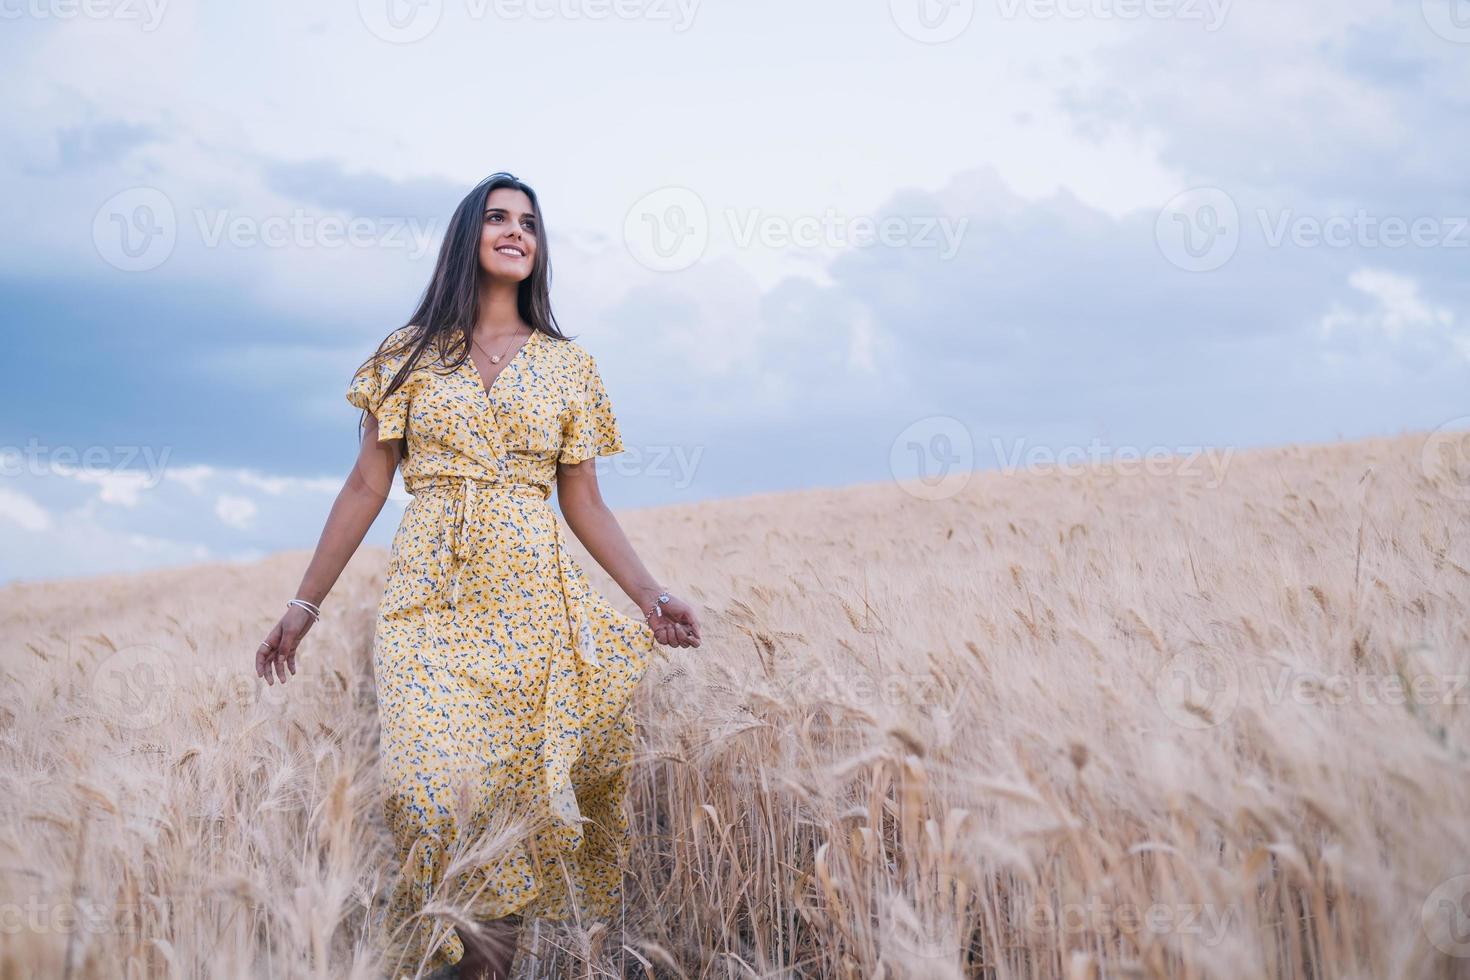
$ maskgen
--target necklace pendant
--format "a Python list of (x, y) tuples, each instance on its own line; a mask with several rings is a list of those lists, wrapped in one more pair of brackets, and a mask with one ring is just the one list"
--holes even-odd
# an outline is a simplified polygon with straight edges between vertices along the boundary
[(492, 363), (499, 363), (500, 359), (500, 355), (492, 355), (491, 358)]

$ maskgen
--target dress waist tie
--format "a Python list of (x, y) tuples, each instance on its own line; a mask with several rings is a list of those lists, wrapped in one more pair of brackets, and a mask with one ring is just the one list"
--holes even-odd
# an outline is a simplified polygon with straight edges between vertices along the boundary
[[(587, 606), (588, 596), (584, 580), (574, 569), (559, 522), (553, 516), (553, 542), (558, 585), (566, 614), (569, 643), (557, 644), (551, 662), (542, 710), (549, 730), (544, 767), (552, 813), (573, 829), (583, 821), (570, 781), (571, 768), (580, 754), (585, 711), (580, 701), (580, 674), (570, 653), (588, 667), (601, 667)], [(447, 606), (454, 610), (461, 596), (461, 569), (463, 565), (464, 524), (473, 508), (479, 489), (507, 489), (514, 494), (532, 494), (546, 501), (550, 492), (540, 485), (516, 481), (482, 480), (465, 476), (416, 481), (406, 488), (417, 497), (440, 489), (456, 492), (448, 514), (440, 514), (437, 589), (448, 592)], [(578, 829), (566, 843), (580, 842)]]

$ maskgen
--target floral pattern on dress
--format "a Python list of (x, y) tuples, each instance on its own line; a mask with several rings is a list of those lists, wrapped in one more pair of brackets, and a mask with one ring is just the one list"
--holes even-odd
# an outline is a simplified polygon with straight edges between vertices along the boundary
[[(521, 912), (524, 916), (616, 918), (630, 831), (623, 806), (635, 737), (630, 700), (657, 647), (648, 624), (617, 611), (591, 584), (567, 547), (550, 502), (558, 465), (624, 451), (619, 426), (593, 356), (579, 345), (536, 331), (499, 371), (487, 392), (472, 359), (451, 370), (428, 348), (397, 391), (382, 396), (408, 352), (356, 372), (346, 393), (349, 403), (376, 416), (379, 440), (405, 438), (408, 451), (400, 467), (411, 498), (394, 536), (374, 633), (373, 662), (378, 698), (385, 813), (402, 871), (390, 900), (388, 932), (400, 965), (411, 969), (426, 953), (429, 968), (459, 961), (464, 946), (452, 930), (429, 949), (430, 920), (418, 914), (437, 897), (478, 895), (470, 905), (480, 919)], [(471, 867), (446, 881), (451, 854), (484, 830), (502, 806), (539, 818), (543, 825), (494, 864)], [(399, 328), (383, 342), (390, 350), (409, 328)]]

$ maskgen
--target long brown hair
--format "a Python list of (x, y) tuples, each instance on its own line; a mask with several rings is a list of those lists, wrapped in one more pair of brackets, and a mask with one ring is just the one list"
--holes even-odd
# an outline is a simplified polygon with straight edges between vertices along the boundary
[[(427, 348), (434, 347), (437, 362), (443, 364), (447, 371), (457, 369), (469, 355), (472, 335), (479, 316), (480, 246), (487, 198), (495, 188), (508, 187), (524, 192), (532, 203), (537, 242), (531, 273), (519, 286), (517, 301), (519, 315), (534, 329), (558, 340), (572, 339), (562, 333), (551, 310), (550, 295), (551, 270), (545, 225), (537, 195), (529, 185), (509, 173), (498, 172), (483, 179), (462, 199), (450, 218), (431, 277), (398, 343), (386, 343), (401, 327), (395, 327), (360, 369), (376, 370), (378, 363), (407, 351), (411, 352), (382, 394), (384, 398), (403, 385)], [(359, 421), (359, 443), (366, 420), (366, 411)]]

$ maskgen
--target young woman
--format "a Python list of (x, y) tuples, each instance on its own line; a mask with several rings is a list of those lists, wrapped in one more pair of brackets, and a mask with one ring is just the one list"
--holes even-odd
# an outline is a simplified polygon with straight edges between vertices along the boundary
[[(499, 172), (473, 188), (454, 212), (428, 286), (409, 324), (392, 331), (350, 382), (346, 399), (365, 413), (359, 458), (335, 504), (294, 599), (256, 653), (256, 672), (270, 684), (294, 674), (297, 648), (333, 584), (381, 509), (398, 466), (412, 498), (396, 531), (375, 626), (373, 661), (378, 699), (386, 814), (402, 867), (387, 923), (401, 962), (414, 969), (421, 961), (442, 976), (507, 977), (521, 917), (617, 916), (628, 830), (621, 808), (634, 741), (629, 701), (657, 644), (698, 648), (700, 625), (690, 605), (666, 592), (640, 561), (598, 491), (595, 457), (623, 451), (619, 429), (594, 358), (559, 330), (550, 309), (548, 256), (538, 199), (529, 185)], [(450, 855), (510, 810), (530, 816), (534, 829), (503, 859), (445, 880)], [(645, 623), (620, 613), (592, 586), (566, 546), (548, 500), (554, 486), (566, 525), (644, 614)], [(431, 950), (426, 902), (468, 899), (482, 928), (455, 929)]]

